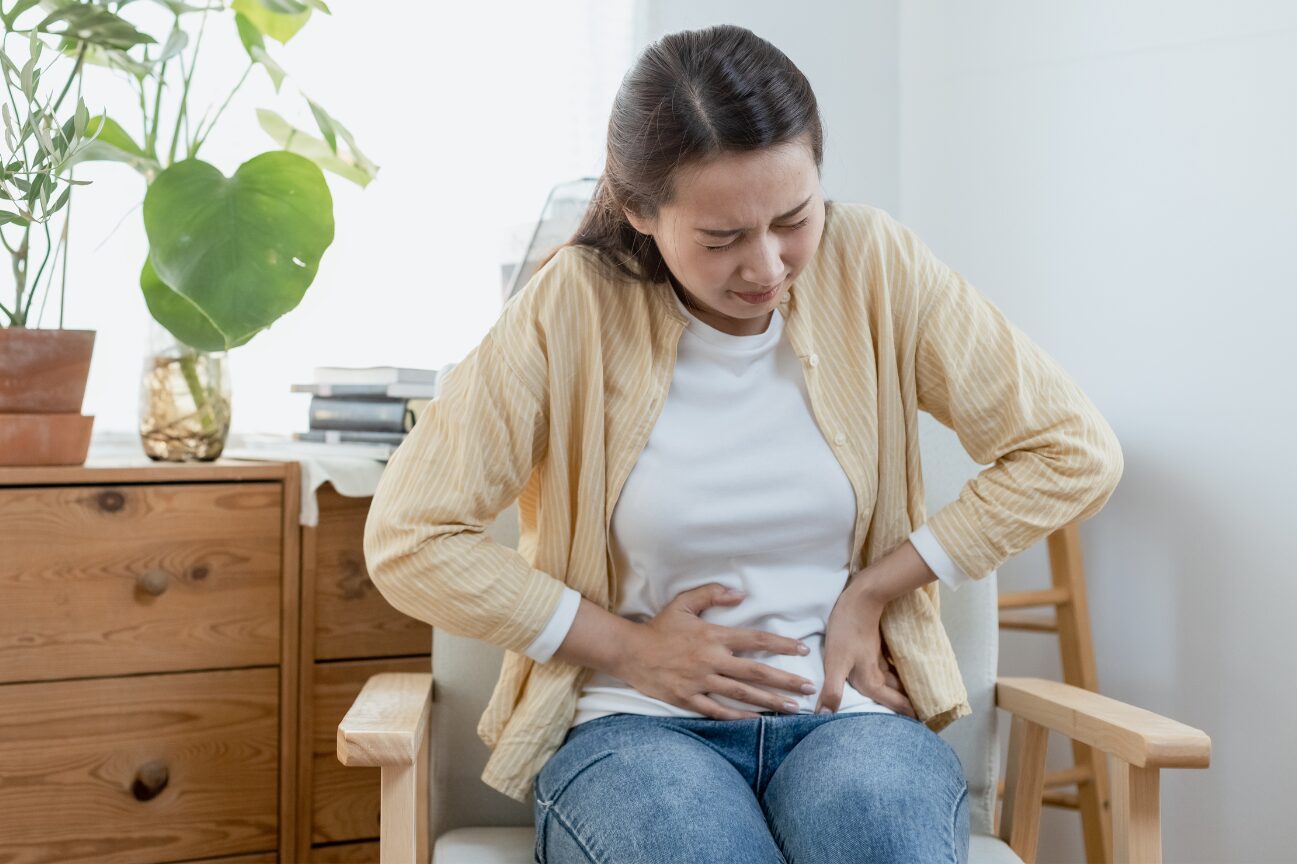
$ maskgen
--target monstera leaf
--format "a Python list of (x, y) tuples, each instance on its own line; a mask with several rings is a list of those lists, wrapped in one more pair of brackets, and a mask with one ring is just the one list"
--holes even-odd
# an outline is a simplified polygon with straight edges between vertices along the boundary
[(149, 187), (143, 206), (144, 223), (150, 244), (150, 254), (141, 273), (141, 287), (152, 316), (183, 342), (201, 350), (226, 350), (243, 344), (299, 304), (317, 271), (321, 257), (334, 238), (332, 199), (320, 168), (307, 158), (283, 151), (271, 151), (248, 160), (229, 179), (210, 164), (194, 159), (180, 161), (160, 173)]

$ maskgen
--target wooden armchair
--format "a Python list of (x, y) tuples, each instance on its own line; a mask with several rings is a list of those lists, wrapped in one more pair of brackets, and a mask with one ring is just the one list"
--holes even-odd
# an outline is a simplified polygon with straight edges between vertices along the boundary
[[(963, 673), (973, 712), (940, 733), (957, 751), (969, 783), (971, 827), (970, 861), (974, 864), (1018, 864), (1035, 861), (1049, 731), (1057, 732), (1109, 754), (1113, 816), (1113, 861), (1147, 863), (1161, 861), (1159, 773), (1163, 767), (1202, 768), (1209, 766), (1210, 738), (1202, 731), (1087, 690), (1037, 678), (997, 678), (998, 646), (997, 573), (952, 592), (941, 587), (941, 613)], [(432, 861), (436, 864), (526, 864), (533, 861), (535, 835), (531, 806), (508, 799), (479, 780), (488, 753), (475, 730), (498, 673), (502, 652), (494, 646), (434, 630), (431, 672), (378, 674), (369, 680), (338, 727), (336, 752), (343, 765), (381, 767), (381, 859), (386, 864)], [(933, 422), (924, 429), (923, 451), (929, 513), (956, 496), (966, 479), (978, 471), (952, 434)], [(995, 821), (996, 790), (1000, 761), (997, 725), (1003, 710), (1011, 719), (1004, 799), (997, 828)], [(510, 507), (490, 528), (493, 539), (512, 545), (517, 541), (516, 511)]]

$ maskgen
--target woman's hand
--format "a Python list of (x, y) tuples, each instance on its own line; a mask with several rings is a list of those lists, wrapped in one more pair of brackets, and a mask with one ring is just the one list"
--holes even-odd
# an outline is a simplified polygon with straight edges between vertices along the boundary
[(715, 605), (733, 606), (742, 601), (744, 595), (728, 594), (722, 584), (711, 583), (677, 594), (655, 617), (636, 627), (634, 640), (614, 674), (642, 693), (715, 719), (755, 719), (759, 714), (724, 707), (706, 694), (720, 694), (742, 702), (785, 713), (796, 713), (798, 706), (767, 687), (797, 693), (813, 692), (812, 681), (755, 660), (735, 656), (736, 652), (751, 651), (795, 655), (807, 654), (797, 640), (758, 630), (723, 626), (704, 621), (699, 617), (706, 608)]
[(822, 706), (836, 712), (840, 706), (844, 680), (858, 691), (894, 711), (918, 719), (900, 681), (882, 652), (880, 621), (885, 602), (867, 589), (862, 577), (866, 576), (867, 569), (850, 581), (839, 597), (830, 615), (825, 631), (824, 650), (825, 679), (816, 708), (818, 714)]

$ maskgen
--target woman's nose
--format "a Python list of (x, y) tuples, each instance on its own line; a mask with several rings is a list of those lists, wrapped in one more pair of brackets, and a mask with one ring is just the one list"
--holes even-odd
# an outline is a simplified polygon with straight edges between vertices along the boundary
[(746, 281), (755, 286), (772, 287), (781, 281), (786, 274), (782, 260), (780, 239), (770, 234), (756, 243), (752, 258), (748, 262), (746, 272), (740, 274)]

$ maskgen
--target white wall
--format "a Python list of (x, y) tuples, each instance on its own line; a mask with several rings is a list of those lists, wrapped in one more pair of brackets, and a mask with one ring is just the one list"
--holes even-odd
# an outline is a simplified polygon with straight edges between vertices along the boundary
[(692, 0), (641, 0), (642, 12), (635, 38), (636, 52), (666, 33), (726, 23), (743, 26), (775, 45), (801, 69), (814, 89), (823, 119), (825, 138), (823, 184), (827, 197), (845, 201), (870, 201), (891, 210), (899, 203), (896, 125), (898, 99), (896, 49), (896, 2), (842, 2), (838, 0), (812, 0), (796, 4), (796, 15), (785, 0), (712, 0), (703, 4)]
[[(1282, 3), (1122, 2), (1047, 4), (987, 0), (977, 4), (903, 3), (900, 18), (900, 216), (1066, 368), (1109, 419), (1124, 446), (1125, 478), (1102, 513), (1082, 527), (1100, 686), (1104, 692), (1202, 728), (1214, 739), (1210, 770), (1163, 772), (1163, 838), (1166, 861), (1247, 862), (1296, 860), (1290, 810), (1297, 797), (1297, 743), (1288, 720), (1297, 714), (1297, 643), (1290, 623), (1297, 596), (1291, 544), (1297, 462), (1291, 442), (1296, 413), (1290, 376), (1297, 363), (1291, 332), (1297, 308), (1293, 237), (1297, 235), (1297, 7)], [(1062, 677), (1050, 637), (1015, 632), (1002, 639), (1001, 672)], [(1082, 860), (1079, 820), (1071, 812), (1047, 810), (1041, 861)], [(1045, 584), (1046, 557), (1039, 546), (1002, 568), (1002, 591)], [(1071, 753), (1055, 740), (1050, 763), (1060, 767)]]
[[(255, 124), (256, 107), (274, 108), (308, 131), (315, 126), (295, 87), (299, 86), (348, 127), (381, 171), (366, 190), (326, 173), (334, 199), (336, 236), (301, 304), (268, 329), (231, 353), (233, 432), (287, 432), (306, 428), (308, 395), (289, 393), (289, 384), (309, 380), (314, 365), (392, 365), (436, 368), (459, 359), (480, 340), (501, 309), (501, 265), (518, 251), (508, 247), (520, 229), (533, 228), (552, 184), (601, 171), (608, 108), (630, 58), (632, 0), (569, 0), (442, 4), (370, 0), (332, 3), (332, 16), (316, 15), (287, 46), (267, 45), (292, 77), (278, 99), (261, 69), (255, 69), (199, 156), (230, 175), (245, 159), (278, 146)], [(98, 163), (79, 167), (77, 177), (95, 181), (75, 198), (65, 326), (98, 330), (83, 412), (96, 416), (95, 431), (136, 429), (139, 379), (150, 321), (137, 281), (147, 248), (140, 211), (144, 182), (126, 166)], [(209, 23), (194, 81), (193, 111), (222, 100), (248, 62), (228, 18)], [(140, 125), (131, 89), (98, 73), (87, 80), (83, 95), (92, 111), (106, 108), (131, 131)], [(53, 296), (40, 326), (58, 326), (58, 304)], [(131, 4), (127, 15), (143, 14), (152, 4)]]

